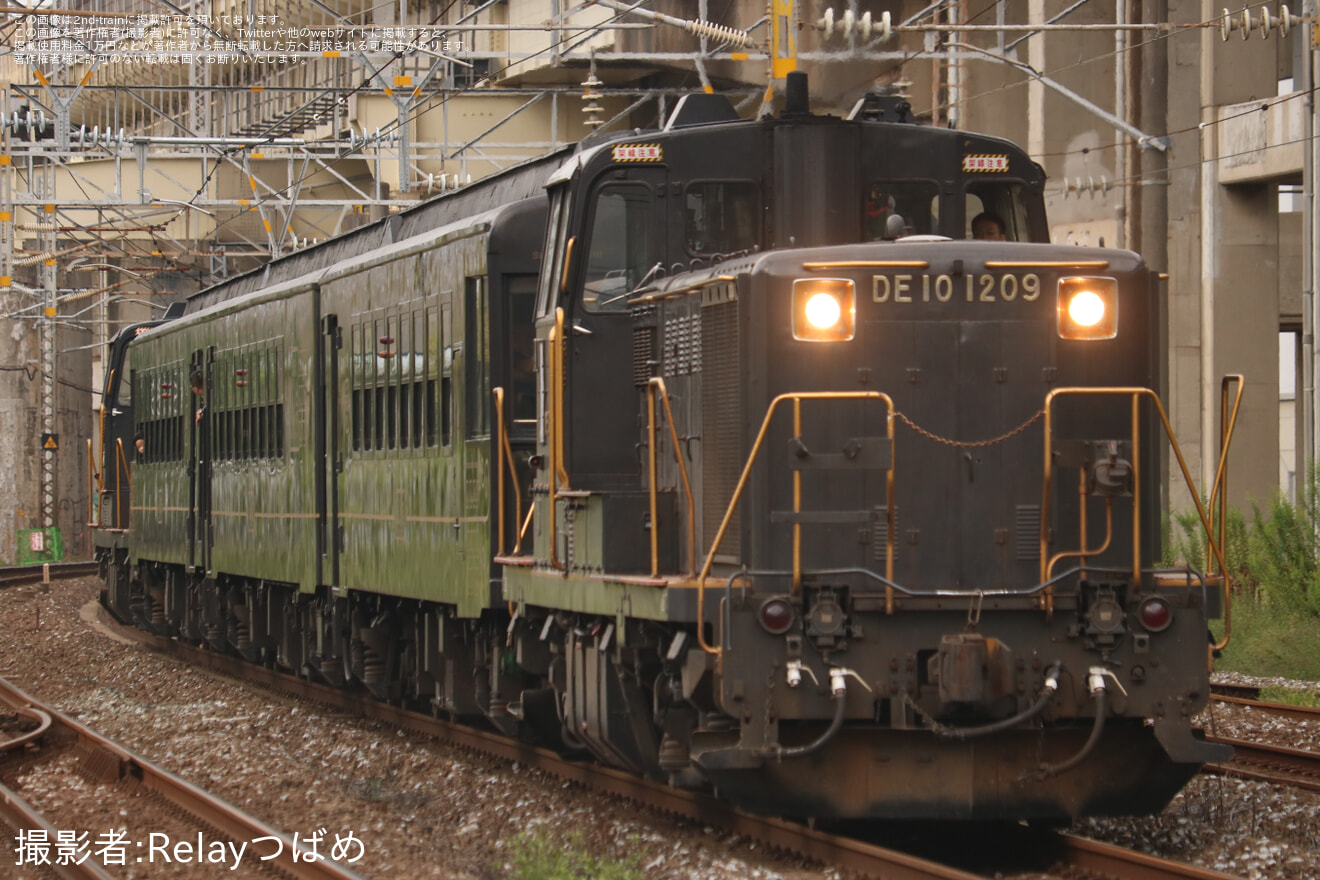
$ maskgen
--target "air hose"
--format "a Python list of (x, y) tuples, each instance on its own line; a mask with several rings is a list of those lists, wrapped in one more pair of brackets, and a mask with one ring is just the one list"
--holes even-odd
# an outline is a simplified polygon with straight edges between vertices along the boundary
[(943, 738), (960, 740), (984, 736), (1004, 731), (1015, 727), (1039, 715), (1054, 697), (1058, 689), (1058, 678), (1062, 671), (1062, 663), (1056, 662), (1047, 669), (1045, 681), (1040, 696), (1026, 709), (1016, 715), (984, 726), (964, 728), (956, 728), (944, 726), (937, 726), (934, 731)]

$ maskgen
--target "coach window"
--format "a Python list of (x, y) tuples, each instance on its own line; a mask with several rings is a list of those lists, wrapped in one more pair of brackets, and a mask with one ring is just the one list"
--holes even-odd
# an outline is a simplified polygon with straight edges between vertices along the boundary
[(647, 274), (656, 258), (652, 254), (651, 238), (652, 196), (650, 188), (644, 185), (625, 185), (606, 186), (596, 196), (586, 254), (586, 270), (583, 296), (585, 308), (592, 312), (627, 312), (627, 296)]
[(973, 238), (972, 220), (986, 212), (1003, 223), (1004, 239), (1008, 241), (1031, 241), (1027, 199), (1027, 187), (1020, 181), (995, 180), (991, 181), (973, 181), (966, 186), (964, 212), (964, 237)]
[(870, 184), (863, 209), (863, 241), (894, 239), (909, 235), (939, 234), (939, 186), (933, 181), (880, 181)]
[(725, 255), (750, 250), (759, 244), (758, 220), (759, 214), (759, 194), (757, 185), (750, 181), (705, 181), (689, 184), (685, 191), (685, 241), (688, 252), (695, 256)]

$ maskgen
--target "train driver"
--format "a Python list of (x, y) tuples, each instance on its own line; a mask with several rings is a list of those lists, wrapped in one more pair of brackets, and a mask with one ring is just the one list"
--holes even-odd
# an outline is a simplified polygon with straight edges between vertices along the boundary
[(1006, 225), (1000, 215), (987, 211), (979, 214), (973, 218), (971, 225), (973, 238), (978, 240), (997, 241), (1006, 241)]

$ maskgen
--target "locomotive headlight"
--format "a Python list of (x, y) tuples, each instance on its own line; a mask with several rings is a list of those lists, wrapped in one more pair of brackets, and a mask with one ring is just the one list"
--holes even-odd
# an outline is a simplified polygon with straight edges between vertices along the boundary
[(832, 329), (841, 320), (842, 312), (839, 302), (832, 294), (822, 292), (812, 294), (805, 304), (805, 316), (809, 324), (818, 330), (826, 331)]
[(793, 293), (793, 334), (795, 339), (809, 341), (849, 341), (855, 336), (855, 285), (850, 279), (799, 279), (794, 282)]
[(1058, 293), (1058, 331), (1061, 338), (1081, 340), (1111, 339), (1117, 336), (1118, 314), (1118, 287), (1116, 279), (1091, 277), (1068, 277), (1060, 279)]
[(1068, 305), (1069, 317), (1074, 323), (1084, 327), (1092, 327), (1099, 323), (1104, 318), (1105, 306), (1103, 299), (1097, 294), (1088, 290), (1084, 290), (1073, 296)]

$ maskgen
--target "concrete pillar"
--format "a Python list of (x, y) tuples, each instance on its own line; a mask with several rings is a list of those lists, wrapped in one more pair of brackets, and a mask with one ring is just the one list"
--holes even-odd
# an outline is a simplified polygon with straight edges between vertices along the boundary
[(1203, 407), (1205, 426), (1203, 482), (1209, 486), (1213, 477), (1211, 469), (1216, 460), (1220, 402), (1218, 379), (1229, 372), (1246, 375), (1246, 390), (1230, 457), (1230, 504), (1246, 510), (1254, 500), (1265, 507), (1278, 485), (1279, 418), (1278, 347), (1279, 314), (1277, 192), (1272, 183), (1228, 187), (1216, 185), (1207, 201), (1214, 219), (1202, 245), (1209, 257), (1203, 262), (1213, 273), (1202, 284), (1207, 296), (1202, 319), (1212, 343), (1203, 355), (1205, 375)]

